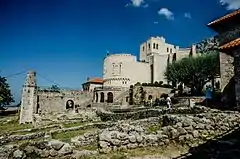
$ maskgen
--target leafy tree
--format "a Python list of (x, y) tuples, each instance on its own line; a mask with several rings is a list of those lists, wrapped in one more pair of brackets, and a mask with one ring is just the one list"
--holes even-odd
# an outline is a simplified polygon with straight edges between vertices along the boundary
[(52, 90), (50, 91), (56, 92), (60, 92), (60, 88), (56, 85), (52, 85), (50, 89)]
[(202, 92), (203, 87), (207, 82), (212, 81), (215, 77), (219, 75), (220, 71), (219, 58), (219, 54), (216, 52), (212, 52), (207, 54), (202, 54), (196, 57), (193, 57), (185, 58), (181, 60), (174, 63), (168, 65), (165, 72), (165, 77), (168, 81), (173, 82), (180, 82), (191, 88), (192, 92), (197, 91), (194, 93), (198, 94)]
[(1, 77), (0, 75), (0, 107), (3, 107), (8, 105), (12, 103), (13, 102), (15, 102), (12, 95), (9, 84), (8, 85), (7, 80), (5, 77)]

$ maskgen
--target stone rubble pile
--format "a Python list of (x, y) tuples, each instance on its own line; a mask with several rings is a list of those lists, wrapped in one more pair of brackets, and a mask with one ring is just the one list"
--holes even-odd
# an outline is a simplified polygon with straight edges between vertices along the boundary
[(238, 122), (240, 118), (240, 114), (216, 113), (211, 114), (187, 115), (165, 115), (164, 118), (163, 123), (159, 123), (162, 127), (155, 132), (151, 133), (147, 132), (142, 126), (138, 125), (124, 124), (120, 124), (114, 127), (108, 128), (102, 131), (99, 135), (99, 141), (100, 151), (106, 153), (112, 150), (130, 149), (139, 147), (152, 146), (160, 146), (167, 145), (171, 142), (178, 143), (190, 146), (195, 146), (204, 141), (208, 139), (224, 133), (234, 128), (239, 126)]
[(97, 143), (97, 140), (99, 132), (97, 131), (93, 132), (88, 132), (80, 136), (75, 137), (71, 139), (71, 141), (74, 145), (79, 146), (85, 146), (95, 144)]

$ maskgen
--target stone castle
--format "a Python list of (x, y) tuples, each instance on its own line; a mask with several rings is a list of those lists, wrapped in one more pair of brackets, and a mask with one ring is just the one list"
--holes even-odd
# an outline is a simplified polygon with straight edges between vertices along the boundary
[[(96, 103), (100, 104), (100, 103), (104, 104), (108, 103), (122, 105), (128, 105), (129, 86), (138, 83), (150, 83), (162, 81), (165, 84), (164, 73), (165, 69), (168, 63), (184, 58), (195, 52), (195, 47), (183, 49), (165, 42), (167, 41), (162, 37), (152, 37), (140, 45), (140, 58), (138, 61), (136, 56), (129, 54), (109, 54), (104, 58), (103, 71), (103, 79), (99, 78), (90, 79), (85, 83), (83, 85), (83, 90), (66, 90), (62, 89), (58, 91), (47, 88), (44, 88), (37, 86), (36, 77), (36, 73), (33, 71), (28, 72), (22, 94), (22, 103), (21, 108), (20, 123), (32, 122), (34, 114), (44, 114), (61, 112), (70, 110), (74, 110), (78, 107), (85, 107)], [(156, 90), (148, 90), (148, 96), (152, 96), (152, 98), (156, 98), (160, 96), (159, 92), (169, 93), (169, 90), (164, 88), (159, 88)]]

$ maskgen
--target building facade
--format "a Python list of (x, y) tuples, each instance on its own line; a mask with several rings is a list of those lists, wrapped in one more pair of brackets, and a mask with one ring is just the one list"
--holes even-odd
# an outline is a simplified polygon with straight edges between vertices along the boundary
[(137, 82), (144, 83), (152, 83), (156, 82), (163, 81), (163, 83), (167, 83), (164, 77), (164, 73), (168, 64), (176, 60), (180, 60), (181, 59), (189, 56), (191, 51), (194, 46), (191, 48), (180, 48), (171, 44), (166, 43), (165, 39), (162, 37), (151, 37), (145, 42), (140, 45), (140, 50), (139, 52), (140, 56), (139, 61), (136, 56), (129, 54), (124, 53), (120, 54), (112, 54), (105, 57), (103, 67), (103, 86), (112, 87), (128, 87), (137, 83)]
[(151, 37), (145, 42), (140, 45), (139, 54), (139, 60), (133, 55), (128, 53), (112, 54), (107, 55), (104, 59), (103, 66), (103, 87), (96, 88), (94, 94), (94, 103), (117, 103), (126, 104), (128, 101), (129, 91), (129, 87), (138, 83), (149, 83), (160, 82), (167, 83), (164, 77), (164, 73), (168, 64), (181, 59), (187, 57), (196, 53), (196, 48), (194, 44), (191, 48), (180, 48), (177, 46), (167, 43), (163, 37)]

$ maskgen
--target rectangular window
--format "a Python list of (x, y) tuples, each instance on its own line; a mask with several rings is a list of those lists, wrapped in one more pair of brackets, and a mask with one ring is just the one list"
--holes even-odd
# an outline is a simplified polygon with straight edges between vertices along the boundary
[(144, 47), (143, 45), (142, 51), (144, 51)]
[(155, 42), (153, 45), (153, 49), (155, 49)]
[(172, 47), (170, 50), (170, 53), (172, 53)]
[(149, 50), (151, 46), (150, 47), (150, 42), (148, 45)]
[(167, 48), (167, 54), (169, 52), (169, 48)]
[(158, 49), (158, 44), (156, 44), (156, 49)]

